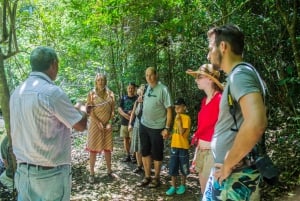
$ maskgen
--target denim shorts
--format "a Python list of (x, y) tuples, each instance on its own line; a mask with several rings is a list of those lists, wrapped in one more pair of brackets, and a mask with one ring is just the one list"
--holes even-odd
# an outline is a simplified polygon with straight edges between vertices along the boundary
[(54, 201), (58, 200), (65, 201), (69, 201), (71, 192), (71, 169), (70, 165), (63, 165), (52, 168), (46, 168), (24, 164), (18, 164), (18, 166), (15, 175), (15, 180), (16, 188), (18, 192), (18, 201), (37, 200), (35, 201), (42, 200), (50, 200)]
[(175, 148), (171, 148), (170, 158), (169, 167), (169, 174), (172, 176), (178, 176), (179, 174), (179, 168), (181, 173), (181, 174), (185, 176), (189, 174), (189, 154), (187, 149)]

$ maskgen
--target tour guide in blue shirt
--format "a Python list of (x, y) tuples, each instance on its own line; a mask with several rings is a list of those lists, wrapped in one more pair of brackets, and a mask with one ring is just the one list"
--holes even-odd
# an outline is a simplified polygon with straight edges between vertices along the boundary
[(38, 47), (31, 52), (30, 61), (32, 71), (24, 83), (17, 87), (11, 96), (10, 101), (10, 114), (11, 132), (13, 149), (17, 162), (17, 169), (15, 175), (15, 182), (18, 193), (18, 200), (26, 201), (33, 200), (58, 200), (69, 201), (71, 190), (71, 131), (72, 127), (79, 131), (83, 131), (86, 127), (87, 122), (86, 115), (84, 115), (74, 107), (65, 93), (57, 86), (53, 82), (56, 78), (58, 71), (58, 58), (56, 53), (52, 48), (46, 47)]
[(145, 173), (145, 177), (137, 186), (147, 186), (151, 181), (151, 170), (152, 158), (154, 163), (155, 176), (151, 183), (148, 187), (157, 188), (160, 184), (160, 171), (163, 158), (163, 152), (164, 146), (163, 139), (167, 138), (169, 134), (169, 129), (171, 125), (172, 117), (172, 102), (170, 94), (168, 88), (164, 85), (158, 82), (158, 76), (154, 67), (150, 67), (146, 69), (146, 78), (148, 85), (144, 97), (142, 114), (140, 128), (140, 135), (141, 145), (142, 159)]

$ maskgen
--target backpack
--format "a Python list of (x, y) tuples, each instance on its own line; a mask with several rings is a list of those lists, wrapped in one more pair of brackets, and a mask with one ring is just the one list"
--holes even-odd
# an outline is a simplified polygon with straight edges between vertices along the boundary
[[(262, 136), (261, 140), (256, 144), (252, 150), (246, 157), (249, 160), (254, 164), (260, 173), (262, 177), (265, 182), (271, 185), (274, 185), (278, 180), (279, 174), (279, 170), (275, 166), (270, 158), (267, 154), (267, 152), (265, 142), (265, 132)], [(238, 132), (238, 128), (236, 119), (235, 115), (236, 113), (237, 101), (234, 100), (230, 92), (230, 84), (228, 87), (228, 95), (227, 95), (229, 110), (230, 114), (232, 115), (235, 126), (235, 128), (231, 128), (232, 131)], [(263, 99), (266, 106), (266, 98), (268, 93), (266, 92), (268, 91), (264, 81), (262, 79), (259, 74), (256, 70), (251, 64), (243, 62), (235, 66), (232, 70), (233, 72), (235, 68), (236, 68), (241, 65), (245, 65), (251, 68), (255, 73), (260, 83), (262, 89), (263, 95)]]

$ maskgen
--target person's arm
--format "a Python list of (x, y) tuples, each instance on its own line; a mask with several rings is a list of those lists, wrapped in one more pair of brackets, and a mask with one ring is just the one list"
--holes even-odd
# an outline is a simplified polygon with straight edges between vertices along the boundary
[(133, 122), (134, 123), (133, 121), (135, 120), (135, 112), (137, 105), (137, 103), (139, 102), (135, 101), (132, 111), (130, 117), (128, 125), (128, 130), (131, 131), (133, 126)]
[(164, 127), (168, 128), (171, 128), (172, 118), (172, 107), (168, 107), (167, 109), (167, 113), (166, 126)]
[(88, 114), (89, 116), (93, 107), (92, 102), (92, 92), (88, 92), (90, 93), (88, 94), (86, 104), (85, 104), (87, 116)]
[(255, 145), (261, 138), (267, 126), (267, 122), (266, 109), (262, 97), (260, 93), (251, 93), (242, 97), (239, 102), (244, 120), (240, 127), (231, 149), (230, 149), (225, 157), (224, 164), (216, 164), (216, 168), (221, 168), (215, 172), (215, 176), (219, 181), (220, 183), (230, 175), (233, 167), (241, 161), (252, 149)]
[(78, 131), (84, 131), (86, 129), (87, 125), (87, 116), (88, 115), (84, 114), (81, 120), (74, 125), (73, 126), (74, 129)]
[(179, 134), (183, 135), (185, 133), (186, 129), (187, 128), (183, 128), (182, 123), (182, 119), (180, 114), (176, 114), (175, 121), (176, 125), (177, 123), (177, 129), (178, 127)]
[(115, 97), (113, 92), (111, 90), (110, 95), (112, 100), (111, 107), (111, 116), (109, 121), (107, 125), (106, 124), (106, 129), (108, 129), (108, 130), (112, 129), (112, 124), (114, 116), (115, 101)]
[(122, 108), (120, 107), (118, 107), (118, 111), (121, 116), (128, 120), (130, 119), (130, 115), (124, 112)]
[(120, 100), (120, 104), (118, 108), (118, 113), (124, 118), (128, 120), (130, 119), (130, 114), (128, 114), (125, 112), (124, 111), (122, 107), (123, 107), (124, 103), (124, 98), (123, 96)]
[(167, 115), (165, 128), (163, 129), (162, 134), (164, 139), (167, 139), (169, 135), (171, 126), (172, 118), (172, 107), (168, 107), (167, 110)]
[(87, 125), (87, 114), (86, 107), (85, 105), (80, 103), (79, 101), (74, 107), (83, 115), (81, 120), (75, 124), (73, 126), (74, 129), (78, 131), (84, 131), (86, 129)]

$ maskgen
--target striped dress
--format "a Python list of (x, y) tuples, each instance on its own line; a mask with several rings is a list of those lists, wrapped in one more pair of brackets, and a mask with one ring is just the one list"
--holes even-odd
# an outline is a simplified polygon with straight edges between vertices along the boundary
[(107, 95), (102, 98), (97, 95), (95, 91), (90, 92), (87, 103), (89, 105), (95, 106), (92, 110), (90, 116), (90, 121), (88, 131), (88, 137), (86, 150), (97, 153), (104, 151), (102, 150), (109, 151), (113, 151), (113, 143), (112, 130), (108, 131), (105, 129), (101, 129), (101, 122), (104, 127), (106, 126), (111, 118), (113, 112), (114, 100), (114, 95), (112, 91), (106, 90)]

